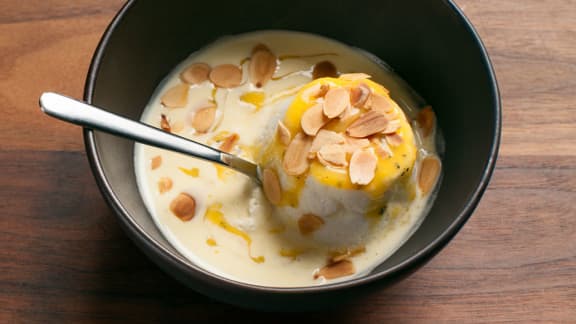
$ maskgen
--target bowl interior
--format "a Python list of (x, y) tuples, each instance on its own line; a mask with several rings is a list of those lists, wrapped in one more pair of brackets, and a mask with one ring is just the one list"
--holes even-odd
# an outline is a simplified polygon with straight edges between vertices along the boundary
[[(160, 5), (151, 1), (131, 2), (109, 36), (104, 41), (105, 47), (96, 58), (93, 72), (87, 86), (87, 101), (137, 120), (156, 86), (174, 66), (190, 54), (221, 36), (266, 29), (282, 29), (308, 32), (326, 36), (371, 52), (387, 63), (434, 107), (446, 141), (443, 181), (435, 204), (419, 229), (394, 255), (374, 270), (372, 276), (389, 271), (434, 244), (446, 243), (467, 218), (474, 206), (491, 169), (499, 134), (499, 114), (498, 97), (490, 67), (481, 46), (466, 23), (448, 1), (365, 1), (360, 5), (352, 1), (293, 1), (280, 12), (273, 1), (244, 0), (226, 3), (226, 10), (221, 8), (222, 4), (214, 1), (171, 1)], [(97, 132), (88, 137), (89, 148), (92, 144), (95, 154), (92, 158), (97, 161), (108, 193), (119, 201), (117, 208), (127, 213), (131, 222), (141, 227), (155, 242), (174, 254), (178, 254), (155, 227), (138, 193), (133, 166), (133, 142)]]

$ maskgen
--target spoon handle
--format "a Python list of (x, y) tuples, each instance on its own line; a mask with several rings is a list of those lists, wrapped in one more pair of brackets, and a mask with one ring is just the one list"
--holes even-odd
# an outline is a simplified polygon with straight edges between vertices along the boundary
[(58, 119), (82, 126), (112, 134), (146, 144), (182, 153), (229, 167), (250, 176), (258, 181), (258, 166), (255, 164), (227, 153), (173, 134), (168, 133), (151, 126), (119, 116), (88, 104), (56, 93), (46, 92), (40, 96), (40, 105), (43, 112)]

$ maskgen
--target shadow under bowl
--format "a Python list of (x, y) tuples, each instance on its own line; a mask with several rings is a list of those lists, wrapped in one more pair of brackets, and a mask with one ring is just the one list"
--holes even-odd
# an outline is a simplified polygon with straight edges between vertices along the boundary
[(124, 229), (139, 247), (163, 269), (185, 284), (202, 293), (224, 302), (252, 308), (271, 310), (302, 310), (329, 306), (396, 282), (421, 266), (446, 245), (470, 217), (488, 183), (496, 160), (500, 138), (501, 112), (497, 83), (487, 54), (476, 32), (454, 4), (447, 0), (363, 1), (361, 13), (356, 2), (343, 0), (293, 1), (280, 11), (275, 1), (244, 0), (224, 3), (213, 1), (173, 1), (160, 3), (153, 1), (129, 1), (116, 16), (105, 33), (95, 53), (86, 83), (85, 101), (133, 119), (139, 119), (143, 109), (160, 81), (180, 62), (190, 54), (222, 36), (258, 30), (281, 29), (307, 32), (322, 35), (368, 51), (387, 63), (433, 106), (445, 138), (444, 175), (435, 203), (421, 226), (399, 250), (367, 276), (340, 283), (301, 288), (269, 288), (240, 283), (214, 275), (192, 263), (177, 252), (157, 229), (139, 194), (134, 171), (133, 142), (106, 134), (86, 129), (84, 134), (87, 153), (97, 182), (108, 203), (115, 211)]

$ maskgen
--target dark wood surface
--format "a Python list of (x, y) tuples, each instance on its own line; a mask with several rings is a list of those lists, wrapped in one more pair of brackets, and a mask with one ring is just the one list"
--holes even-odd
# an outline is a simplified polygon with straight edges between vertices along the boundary
[(0, 0), (0, 180), (0, 323), (24, 322), (108, 322), (176, 320), (223, 322), (264, 322), (312, 320), (331, 322), (365, 322), (489, 321), (539, 321), (576, 322), (576, 0), (457, 0), (475, 25), (488, 48), (500, 83), (504, 109), (502, 147), (493, 179), (475, 214), (449, 246), (420, 271), (396, 286), (373, 294), (335, 311), (301, 314), (265, 314), (239, 309), (213, 301), (182, 286), (158, 269), (128, 240), (98, 192), (85, 156), (80, 129), (45, 117), (38, 110), (37, 99), (41, 91), (52, 90), (80, 98), (90, 58), (101, 35), (122, 2), (118, 0), (84, 0), (18, 1)]

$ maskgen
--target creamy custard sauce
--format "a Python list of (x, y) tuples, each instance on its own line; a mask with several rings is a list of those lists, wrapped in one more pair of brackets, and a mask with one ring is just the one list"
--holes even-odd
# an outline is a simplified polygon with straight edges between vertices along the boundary
[[(386, 193), (379, 193), (386, 203), (375, 212), (363, 215), (370, 202), (362, 202), (365, 192), (347, 188), (337, 190), (328, 182), (310, 180), (303, 189), (296, 210), (332, 214), (344, 209), (329, 202), (336, 200), (359, 212), (358, 216), (325, 221), (326, 226), (314, 236), (301, 237), (290, 225), (294, 213), (285, 206), (274, 206), (267, 200), (261, 187), (245, 176), (220, 166), (168, 151), (140, 144), (135, 147), (135, 167), (140, 192), (158, 228), (180, 253), (196, 264), (226, 278), (258, 285), (278, 287), (309, 286), (345, 280), (366, 274), (397, 250), (422, 221), (433, 198), (433, 189), (439, 177), (439, 162), (436, 151), (434, 114), (424, 104), (396, 75), (361, 51), (332, 40), (310, 34), (282, 31), (263, 31), (224, 38), (193, 54), (173, 70), (156, 91), (142, 115), (143, 122), (211, 146), (224, 149), (249, 160), (274, 164), (273, 159), (266, 155), (276, 135), (278, 122), (291, 118), (288, 109), (306, 85), (319, 76), (333, 76), (331, 83), (341, 82), (333, 73), (365, 73), (371, 76), (370, 80), (384, 87), (405, 114), (405, 131), (409, 132), (411, 146), (402, 155), (414, 153), (414, 160), (407, 162), (401, 180), (386, 187)], [(260, 43), (274, 55), (275, 63), (271, 78), (260, 87), (251, 78), (250, 60)], [(340, 259), (349, 261), (353, 269), (342, 276), (322, 275), (322, 268), (338, 263)], [(174, 211), (174, 201), (183, 197), (194, 201), (193, 210), (180, 207), (178, 218)], [(319, 174), (319, 166), (311, 164), (312, 174)], [(383, 175), (373, 181), (387, 181)], [(309, 241), (317, 241), (323, 244), (303, 244)], [(187, 68), (196, 63), (194, 71)], [(298, 126), (288, 125), (294, 131)]]

